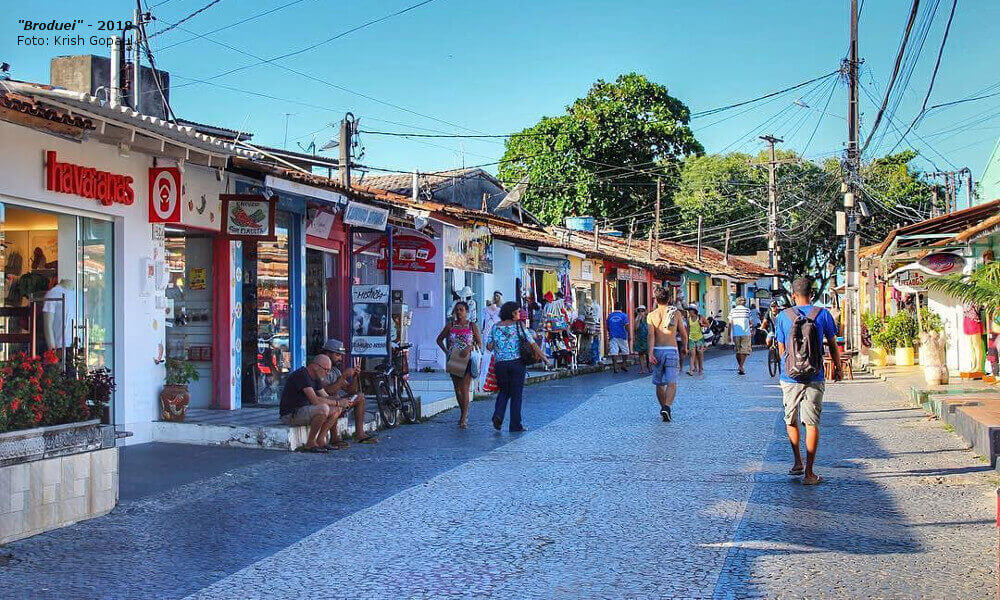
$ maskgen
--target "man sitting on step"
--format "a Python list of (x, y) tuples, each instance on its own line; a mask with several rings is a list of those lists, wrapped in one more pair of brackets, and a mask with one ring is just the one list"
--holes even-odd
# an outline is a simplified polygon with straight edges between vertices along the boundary
[[(336, 339), (329, 339), (321, 349), (321, 356), (328, 357), (332, 365), (323, 381), (323, 389), (327, 395), (332, 408), (336, 409), (338, 416), (343, 414), (352, 409), (354, 410), (355, 432), (354, 437), (356, 443), (376, 443), (377, 439), (373, 436), (367, 434), (364, 429), (365, 407), (365, 396), (358, 388), (355, 367), (344, 368), (343, 364), (346, 353), (346, 349), (341, 341)], [(331, 446), (339, 448), (346, 447), (346, 442), (340, 441), (338, 430), (334, 427), (331, 431)]]
[(335, 429), (340, 413), (335, 406), (331, 406), (327, 394), (322, 388), (322, 382), (332, 367), (330, 359), (322, 354), (314, 358), (309, 364), (290, 373), (285, 382), (280, 401), (279, 412), (282, 423), (291, 426), (310, 426), (306, 443), (297, 449), (299, 452), (326, 453), (329, 449), (325, 441), (329, 430)]

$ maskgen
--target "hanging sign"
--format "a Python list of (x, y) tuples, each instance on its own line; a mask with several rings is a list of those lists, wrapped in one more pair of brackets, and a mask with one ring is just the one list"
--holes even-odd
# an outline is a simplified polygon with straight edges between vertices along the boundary
[(75, 195), (99, 201), (104, 206), (115, 204), (130, 205), (134, 203), (133, 176), (116, 174), (70, 163), (59, 162), (55, 151), (47, 151), (45, 159), (46, 190)]
[(635, 267), (629, 267), (627, 268), (616, 268), (616, 280), (621, 281), (637, 281), (641, 282), (646, 281), (645, 270)]
[(323, 239), (328, 239), (336, 218), (332, 213), (325, 211), (318, 211), (307, 226), (306, 235)]
[(492, 234), (489, 228), (485, 226), (474, 226), (472, 227), (446, 227), (444, 231), (444, 241), (445, 263), (446, 267), (468, 271), (487, 273), (493, 273), (493, 253)]
[(153, 167), (148, 169), (148, 180), (149, 184), (148, 197), (148, 214), (150, 223), (181, 223), (181, 174), (178, 167)]
[[(433, 240), (423, 236), (402, 234), (393, 236), (393, 270), (398, 271), (424, 272), (433, 273), (435, 269), (434, 258), (437, 252)], [(380, 244), (380, 257), (377, 261), (376, 267), (381, 270), (387, 269), (388, 240), (383, 238)]]
[(346, 207), (344, 217), (344, 223), (382, 231), (386, 228), (389, 214), (389, 210), (382, 208), (351, 201)]
[(261, 195), (237, 194), (219, 195), (222, 202), (223, 222), (222, 234), (230, 239), (250, 241), (275, 241), (275, 210), (276, 202), (268, 199)]
[(594, 281), (594, 266), (593, 261), (585, 260), (581, 262), (581, 280), (588, 281)]
[(390, 329), (389, 302), (391, 293), (388, 285), (352, 285), (351, 354), (357, 356), (386, 356)]
[(961, 271), (965, 265), (965, 259), (957, 254), (948, 252), (940, 252), (927, 255), (918, 261), (919, 265), (930, 274), (939, 276)]

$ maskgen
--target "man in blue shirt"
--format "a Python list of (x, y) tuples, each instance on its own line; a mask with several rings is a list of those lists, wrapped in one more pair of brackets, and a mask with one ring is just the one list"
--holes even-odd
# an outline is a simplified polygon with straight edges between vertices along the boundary
[[(824, 480), (812, 471), (819, 440), (819, 423), (825, 386), (824, 372), (821, 364), (819, 373), (805, 381), (789, 377), (785, 368), (786, 348), (793, 330), (793, 318), (788, 312), (792, 311), (804, 317), (812, 312), (812, 280), (806, 277), (799, 277), (792, 282), (792, 296), (795, 306), (780, 313), (775, 320), (775, 338), (778, 343), (781, 360), (780, 384), (782, 391), (787, 434), (794, 454), (794, 464), (788, 473), (792, 475), (804, 475), (802, 483), (806, 485), (816, 485)], [(828, 346), (834, 367), (833, 380), (841, 380), (840, 354), (836, 342), (837, 326), (829, 310), (820, 308), (815, 320), (821, 346), (825, 342)], [(799, 447), (799, 420), (806, 425), (806, 461), (804, 467)]]
[(620, 307), (616, 307), (616, 309), (609, 314), (606, 320), (608, 332), (608, 348), (607, 355), (611, 357), (612, 363), (613, 371), (617, 373), (619, 357), (620, 357), (622, 370), (627, 372), (625, 358), (618, 355), (626, 355), (630, 353), (629, 346), (629, 336), (628, 331), (629, 319), (627, 314), (620, 309)]

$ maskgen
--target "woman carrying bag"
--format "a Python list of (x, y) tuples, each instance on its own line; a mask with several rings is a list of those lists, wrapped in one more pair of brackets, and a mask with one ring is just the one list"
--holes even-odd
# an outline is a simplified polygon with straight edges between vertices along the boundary
[(522, 397), (527, 365), (537, 362), (549, 363), (548, 359), (533, 341), (517, 318), (519, 307), (516, 302), (506, 302), (500, 309), (500, 322), (494, 325), (490, 333), (487, 348), (494, 353), (496, 377), (499, 389), (492, 421), (495, 429), (501, 429), (509, 400), (510, 406), (510, 416), (509, 431), (514, 432), (524, 431), (521, 416)]
[(478, 349), (482, 347), (482, 341), (478, 327), (475, 323), (469, 320), (469, 308), (467, 302), (459, 301), (453, 306), (452, 318), (447, 322), (436, 340), (438, 345), (448, 357), (446, 369), (451, 377), (460, 411), (459, 429), (467, 429), (468, 412), (471, 399), (471, 384), (474, 378), (478, 378), (481, 359)]

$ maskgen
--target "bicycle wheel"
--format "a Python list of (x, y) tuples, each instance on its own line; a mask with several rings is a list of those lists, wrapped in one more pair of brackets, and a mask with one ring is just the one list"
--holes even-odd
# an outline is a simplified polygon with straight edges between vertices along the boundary
[(780, 367), (780, 359), (777, 352), (775, 348), (770, 348), (768, 352), (768, 370), (771, 377), (776, 376)]
[(393, 428), (399, 424), (400, 416), (399, 404), (398, 400), (394, 397), (386, 380), (382, 379), (377, 382), (375, 388), (377, 402), (383, 423), (386, 428)]
[(400, 401), (400, 408), (404, 422), (412, 424), (418, 422), (416, 403), (412, 390), (407, 381), (401, 377), (396, 379), (396, 394)]

